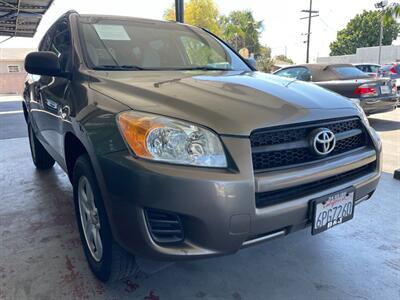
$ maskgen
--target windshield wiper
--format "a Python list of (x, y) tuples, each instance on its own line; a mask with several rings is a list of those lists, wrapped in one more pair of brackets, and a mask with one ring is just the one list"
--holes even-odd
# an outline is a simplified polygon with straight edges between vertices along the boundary
[(92, 68), (95, 70), (145, 70), (144, 68), (134, 65), (98, 65)]
[(178, 68), (175, 70), (194, 70), (211, 71), (232, 71), (232, 69), (224, 68), (220, 68), (205, 66), (195, 66), (191, 67)]

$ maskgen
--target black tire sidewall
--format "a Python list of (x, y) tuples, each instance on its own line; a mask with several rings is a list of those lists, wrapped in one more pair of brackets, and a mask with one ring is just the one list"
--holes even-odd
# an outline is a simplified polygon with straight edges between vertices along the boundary
[(31, 153), (32, 160), (37, 169), (44, 170), (50, 169), (55, 163), (55, 161), (50, 155), (37, 138), (34, 131), (33, 130), (32, 123), (31, 125), (29, 121), (27, 125), (28, 127), (28, 134), (29, 142)]
[(36, 142), (34, 133), (33, 132), (32, 126), (29, 122), (28, 124), (28, 134), (29, 142), (31, 153), (32, 161), (33, 161), (35, 165), (37, 165), (36, 150), (31, 148), (34, 147), (36, 148), (35, 145)]
[[(105, 281), (109, 279), (111, 273), (112, 253), (112, 242), (113, 244), (112, 236), (101, 195), (94, 172), (91, 165), (88, 155), (85, 154), (79, 157), (76, 162), (73, 173), (73, 190), (75, 209), (76, 217), (78, 225), (81, 241), (83, 245), (84, 252), (91, 270), (100, 280)], [(100, 235), (103, 246), (103, 255), (100, 261), (98, 262), (93, 258), (87, 244), (83, 231), (80, 215), (80, 210), (78, 200), (78, 191), (79, 179), (84, 175), (88, 180), (94, 193), (94, 201), (98, 211), (100, 226)]]

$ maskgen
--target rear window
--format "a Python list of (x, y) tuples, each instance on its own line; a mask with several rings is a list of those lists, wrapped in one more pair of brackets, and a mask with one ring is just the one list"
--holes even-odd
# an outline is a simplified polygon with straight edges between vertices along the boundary
[(338, 66), (333, 68), (337, 74), (338, 73), (341, 77), (346, 78), (359, 78), (368, 77), (366, 74), (359, 69), (355, 67), (349, 66)]

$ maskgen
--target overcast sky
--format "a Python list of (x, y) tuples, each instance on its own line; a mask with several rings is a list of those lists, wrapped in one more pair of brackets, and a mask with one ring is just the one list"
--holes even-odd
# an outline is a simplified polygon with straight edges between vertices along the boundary
[[(264, 20), (264, 29), (261, 39), (261, 43), (272, 47), (273, 55), (284, 54), (286, 49), (287, 55), (297, 63), (305, 63), (306, 45), (304, 41), (307, 37), (301, 34), (307, 32), (307, 20), (299, 20), (306, 14), (299, 12), (303, 9), (308, 9), (309, 0), (220, 0), (214, 0), (222, 14), (227, 14), (231, 11), (249, 9), (253, 11), (256, 20)], [(49, 27), (60, 15), (69, 10), (73, 9), (81, 13), (94, 13), (132, 16), (156, 19), (162, 19), (164, 9), (175, 2), (171, 0), (147, 0), (143, 1), (135, 0), (55, 0), (52, 6), (44, 17), (34, 38), (14, 38), (2, 44), (1, 47), (29, 47), (36, 48), (43, 35)], [(318, 56), (329, 56), (329, 43), (335, 39), (337, 30), (342, 29), (352, 17), (363, 10), (374, 9), (374, 4), (378, 0), (313, 0), (313, 10), (320, 10), (319, 17), (313, 18), (311, 42), (311, 59), (314, 60)]]

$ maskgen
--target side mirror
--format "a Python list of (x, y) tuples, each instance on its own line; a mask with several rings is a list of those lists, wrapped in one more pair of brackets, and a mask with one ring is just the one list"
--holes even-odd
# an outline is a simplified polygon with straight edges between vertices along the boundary
[(59, 77), (65, 77), (65, 73), (63, 73), (60, 66), (59, 59), (55, 53), (47, 51), (42, 51), (38, 52), (33, 52), (28, 54), (25, 59), (25, 69), (28, 73), (38, 75), (50, 76)]
[(247, 63), (255, 69), (256, 69), (256, 60), (253, 58), (247, 58), (246, 61)]

